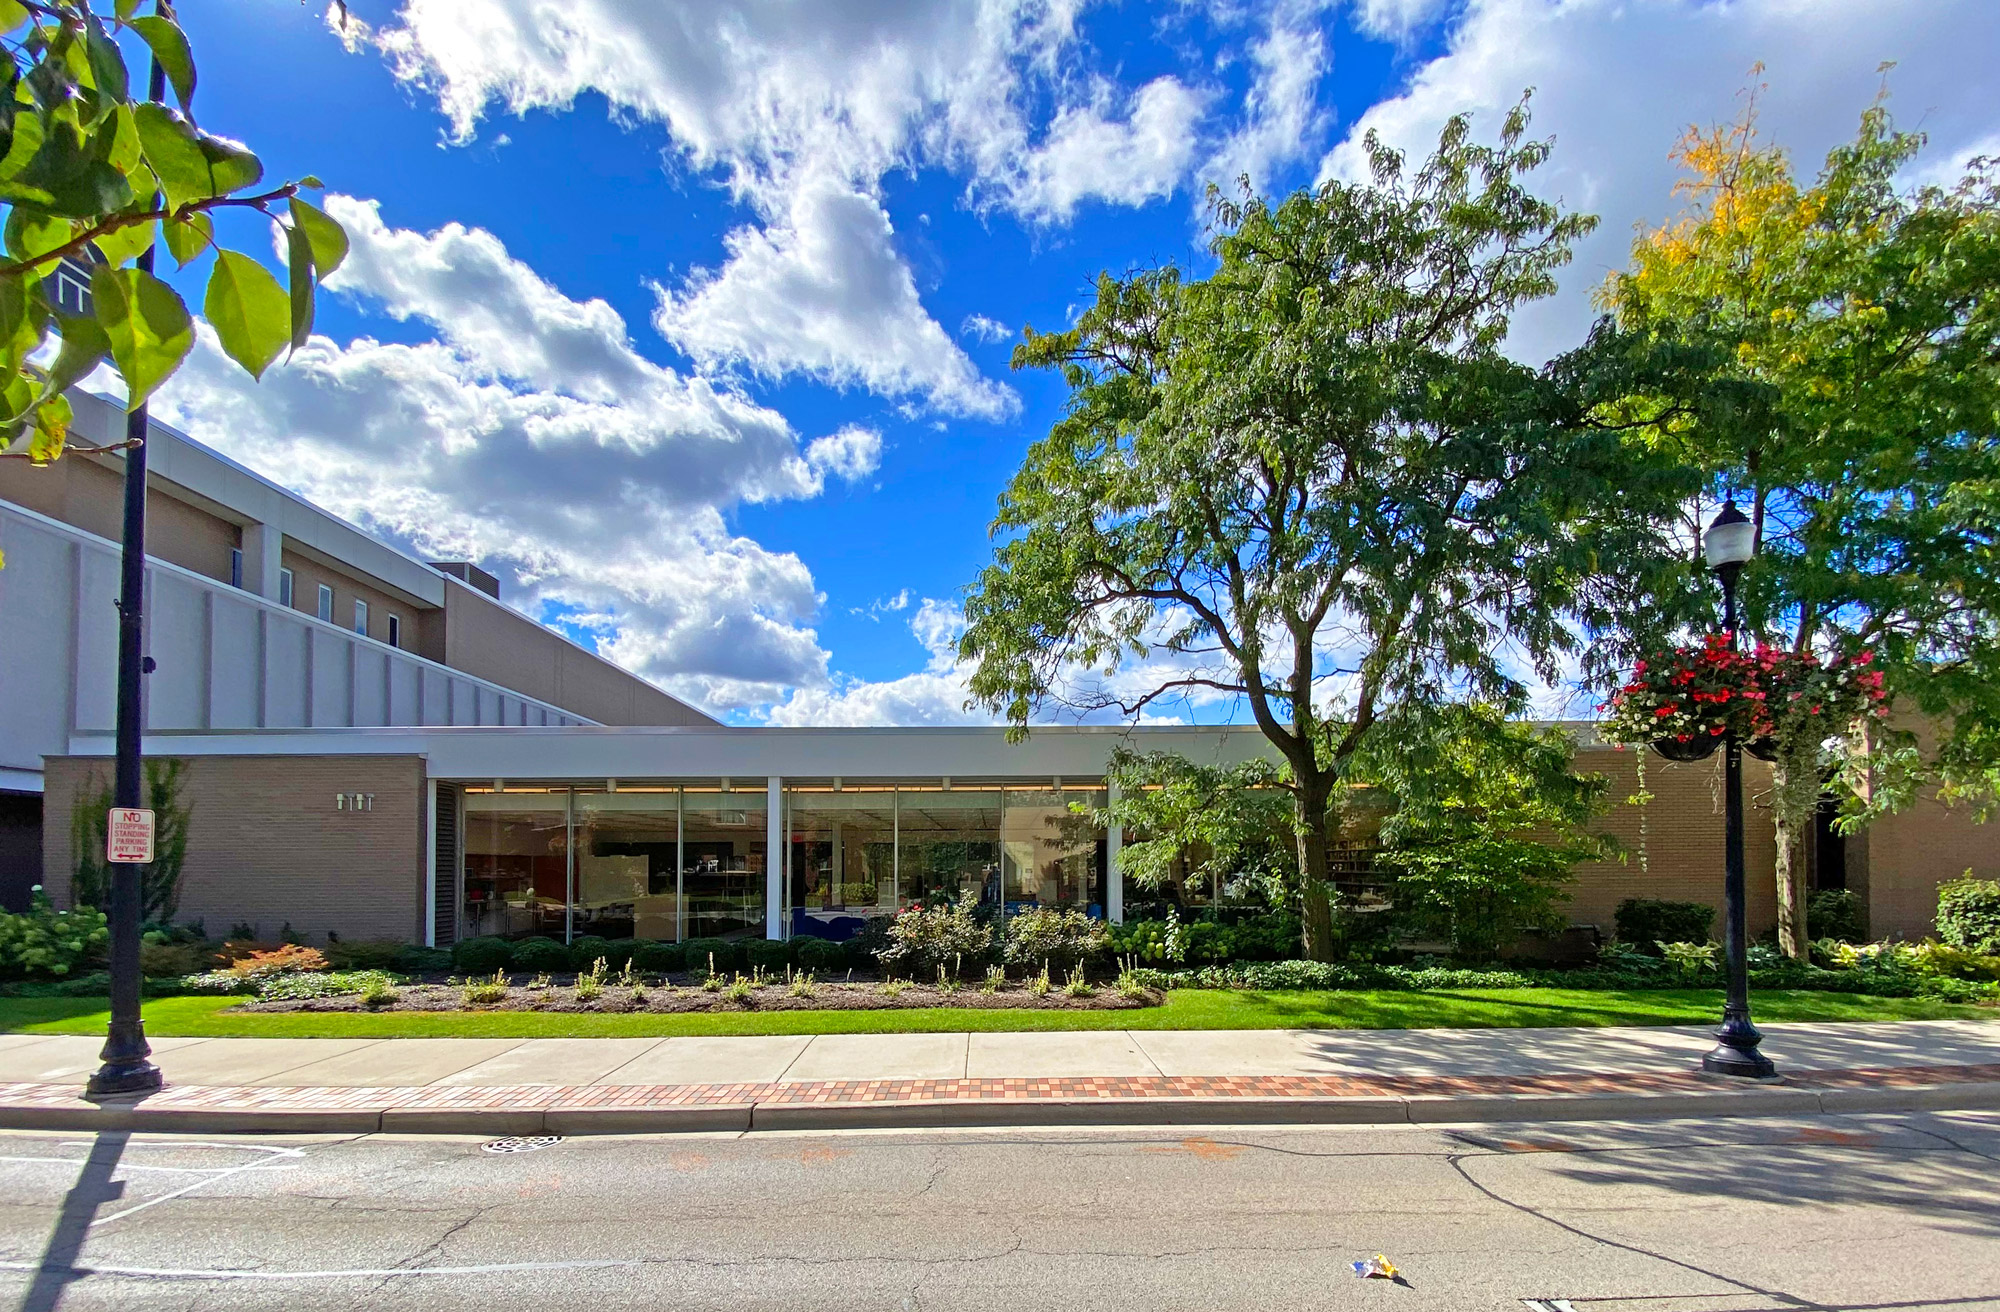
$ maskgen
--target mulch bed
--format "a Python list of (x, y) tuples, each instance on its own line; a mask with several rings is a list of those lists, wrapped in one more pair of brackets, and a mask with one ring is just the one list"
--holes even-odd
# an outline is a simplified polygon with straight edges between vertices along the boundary
[(809, 996), (794, 995), (785, 979), (777, 977), (738, 1001), (694, 983), (646, 985), (638, 990), (607, 982), (600, 997), (581, 1003), (573, 986), (553, 985), (538, 989), (512, 984), (502, 1000), (468, 1005), (463, 986), (429, 983), (401, 987), (393, 1004), (364, 1008), (357, 993), (305, 1000), (248, 1001), (226, 1010), (236, 1012), (456, 1012), (523, 1011), (565, 1013), (683, 1013), (812, 1010), (890, 1010), (915, 1008), (1074, 1010), (1122, 1010), (1157, 1006), (1165, 999), (1157, 991), (1131, 997), (1110, 986), (1098, 986), (1090, 996), (1072, 997), (1056, 989), (1038, 997), (1023, 984), (1013, 983), (989, 993), (973, 982), (949, 992), (932, 985), (909, 984), (890, 994), (880, 982), (815, 982)]

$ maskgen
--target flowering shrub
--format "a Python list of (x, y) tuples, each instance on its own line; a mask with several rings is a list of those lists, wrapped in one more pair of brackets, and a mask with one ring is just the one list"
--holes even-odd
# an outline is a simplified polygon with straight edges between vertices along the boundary
[(1871, 652), (1822, 659), (1810, 652), (1793, 652), (1759, 643), (1751, 652), (1734, 651), (1728, 634), (1710, 635), (1701, 646), (1662, 651), (1635, 666), (1633, 676), (1601, 709), (1608, 713), (1598, 726), (1601, 736), (1612, 742), (1646, 743), (1664, 739), (1684, 744), (1734, 731), (1745, 741), (1772, 738), (1784, 743), (1812, 743), (1849, 730), (1857, 720), (1883, 715), (1887, 696)]
[(1058, 967), (1073, 968), (1104, 951), (1109, 941), (1109, 933), (1105, 923), (1075, 909), (1031, 908), (1011, 917), (1007, 923), (1004, 955), (1010, 963), (1026, 966), (1053, 963)]
[(110, 941), (105, 915), (94, 908), (86, 907), (68, 911), (57, 911), (39, 885), (33, 888), (30, 910), (20, 914), (0, 913), (0, 976), (64, 977), (86, 960), (102, 956)]
[(888, 944), (875, 952), (883, 967), (928, 979), (941, 968), (955, 972), (966, 964), (981, 965), (994, 944), (991, 928), (976, 919), (970, 907), (912, 903), (898, 913), (888, 928)]

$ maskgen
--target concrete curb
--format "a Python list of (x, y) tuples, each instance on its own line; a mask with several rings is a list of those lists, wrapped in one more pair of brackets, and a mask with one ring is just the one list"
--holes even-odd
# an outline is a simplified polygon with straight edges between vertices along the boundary
[(1252, 1124), (1444, 1124), (1802, 1116), (1935, 1110), (2000, 1109), (2000, 1082), (1812, 1089), (1777, 1085), (1709, 1091), (1569, 1095), (1523, 1094), (1262, 1098), (955, 1099), (828, 1103), (769, 1102), (658, 1107), (445, 1108), (380, 1106), (337, 1109), (270, 1110), (152, 1107), (139, 1103), (0, 1106), (0, 1129), (185, 1133), (520, 1135), (567, 1135), (812, 1130)]

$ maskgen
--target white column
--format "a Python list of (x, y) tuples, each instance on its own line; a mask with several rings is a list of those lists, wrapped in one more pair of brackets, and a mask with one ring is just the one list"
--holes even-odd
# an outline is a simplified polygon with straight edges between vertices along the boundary
[(272, 525), (257, 523), (244, 526), (241, 530), (241, 548), (243, 555), (243, 585), (245, 590), (274, 602), (279, 599), (279, 578), (281, 567), (282, 533)]
[[(1124, 919), (1122, 872), (1120, 866), (1120, 856), (1122, 845), (1122, 825), (1114, 823), (1107, 830), (1106, 918), (1113, 924), (1122, 924)], [(1107, 780), (1107, 803), (1115, 806), (1117, 798), (1116, 785)]]
[(780, 940), (784, 937), (785, 893), (783, 875), (784, 859), (788, 851), (784, 828), (782, 776), (769, 776), (767, 783), (767, 848), (766, 873), (767, 939)]

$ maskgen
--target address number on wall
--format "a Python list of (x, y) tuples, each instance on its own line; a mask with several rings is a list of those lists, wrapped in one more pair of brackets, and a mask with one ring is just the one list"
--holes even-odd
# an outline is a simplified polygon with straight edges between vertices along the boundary
[(336, 793), (335, 810), (358, 811), (372, 811), (375, 798), (374, 793)]

